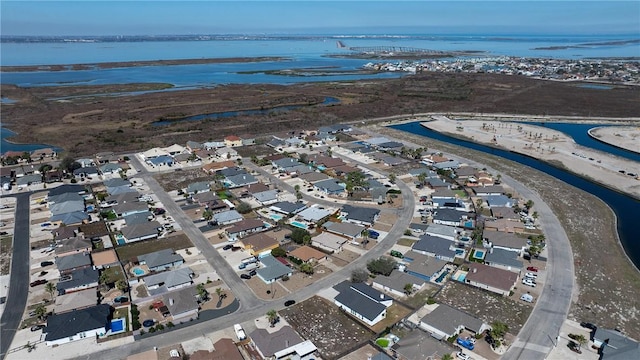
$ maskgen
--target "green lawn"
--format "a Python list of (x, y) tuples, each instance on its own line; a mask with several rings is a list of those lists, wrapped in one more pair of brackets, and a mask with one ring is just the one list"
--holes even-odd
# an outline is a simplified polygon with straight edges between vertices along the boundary
[(194, 246), (193, 245), (189, 238), (183, 234), (175, 235), (168, 238), (148, 240), (125, 245), (116, 248), (116, 251), (120, 260), (123, 261), (131, 260), (135, 257), (148, 253), (170, 248), (174, 250), (182, 249)]
[(126, 278), (124, 275), (120, 266), (113, 266), (102, 270), (102, 272), (107, 274), (107, 283), (109, 284), (113, 284), (117, 282), (119, 280), (126, 280)]
[(410, 247), (418, 241), (406, 238), (401, 238), (401, 239), (397, 241), (397, 245), (408, 246)]
[(466, 198), (467, 196), (467, 195), (464, 190), (457, 189), (459, 190), (453, 190), (453, 192), (457, 195), (458, 195), (459, 198)]

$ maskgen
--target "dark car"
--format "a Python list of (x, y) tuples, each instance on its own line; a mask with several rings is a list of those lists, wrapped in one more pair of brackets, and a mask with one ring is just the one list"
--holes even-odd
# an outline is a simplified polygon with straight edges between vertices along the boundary
[(30, 287), (33, 287), (47, 283), (47, 280), (41, 279), (35, 281), (30, 283)]
[(251, 275), (247, 274), (244, 274), (244, 273), (239, 276), (243, 279), (251, 279)]
[(52, 261), (44, 261), (40, 263), (41, 267), (44, 267), (49, 266), (54, 264), (54, 262)]
[(294, 305), (296, 303), (295, 300), (288, 300), (283, 304), (288, 307), (289, 306)]
[(155, 323), (155, 321), (151, 319), (148, 319), (143, 321), (143, 326), (146, 327), (150, 327), (154, 325)]
[(235, 252), (235, 251), (242, 250), (242, 247), (236, 246), (234, 246), (230, 249)]
[(161, 215), (166, 213), (166, 210), (162, 208), (155, 208), (154, 210), (154, 214), (157, 215)]
[(45, 328), (45, 325), (41, 324), (37, 325), (33, 325), (31, 328), (31, 331), (34, 332), (42, 329)]
[(124, 296), (118, 296), (120, 297), (116, 297), (114, 300), (115, 303), (124, 303), (129, 301), (128, 297)]
[(223, 249), (224, 251), (225, 249), (225, 251), (233, 248), (233, 245), (232, 244), (228, 244), (224, 246)]
[(596, 330), (597, 328), (594, 324), (587, 322), (582, 322), (581, 321), (580, 326), (586, 328), (593, 330)]
[(251, 270), (248, 274), (248, 275), (253, 276), (257, 275), (257, 271), (255, 270)]

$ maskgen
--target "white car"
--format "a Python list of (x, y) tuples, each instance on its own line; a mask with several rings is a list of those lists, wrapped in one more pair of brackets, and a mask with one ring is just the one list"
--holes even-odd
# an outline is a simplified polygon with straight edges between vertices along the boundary
[(532, 281), (529, 279), (525, 279), (521, 282), (525, 285), (532, 287), (536, 287), (536, 283)]
[(531, 272), (528, 272), (525, 274), (525, 278), (528, 278), (537, 279), (537, 275)]
[(471, 358), (470, 356), (462, 352), (458, 352), (456, 355), (457, 358), (463, 360), (470, 360)]

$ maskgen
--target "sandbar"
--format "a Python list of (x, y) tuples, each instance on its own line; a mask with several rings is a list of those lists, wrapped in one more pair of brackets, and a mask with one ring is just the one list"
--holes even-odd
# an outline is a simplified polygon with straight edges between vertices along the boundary
[(588, 132), (591, 137), (605, 143), (633, 152), (640, 153), (640, 126), (617, 126), (615, 127), (599, 127), (591, 129)]

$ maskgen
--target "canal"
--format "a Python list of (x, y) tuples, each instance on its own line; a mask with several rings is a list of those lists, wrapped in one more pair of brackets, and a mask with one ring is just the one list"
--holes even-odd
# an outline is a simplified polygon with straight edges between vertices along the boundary
[(614, 212), (617, 218), (617, 227), (619, 238), (626, 253), (637, 268), (640, 268), (640, 233), (635, 225), (640, 213), (640, 201), (629, 196), (623, 194), (551, 165), (542, 161), (519, 154), (448, 136), (426, 128), (420, 125), (420, 121), (388, 126), (391, 128), (430, 138), (440, 141), (499, 156), (533, 168), (548, 174), (560, 180), (596, 196), (606, 203)]

